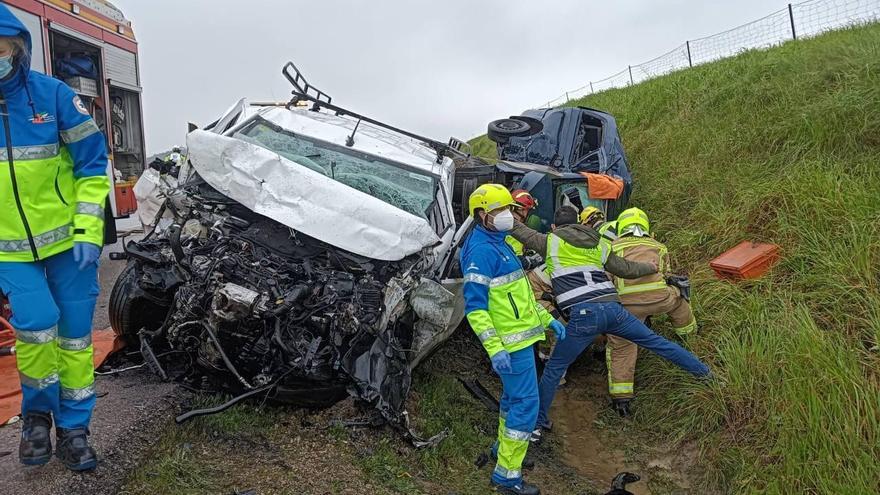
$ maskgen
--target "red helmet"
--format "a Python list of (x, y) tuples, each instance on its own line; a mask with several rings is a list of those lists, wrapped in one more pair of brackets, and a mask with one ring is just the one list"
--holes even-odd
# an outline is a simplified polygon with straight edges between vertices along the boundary
[(537, 200), (527, 191), (523, 189), (518, 189), (511, 192), (511, 194), (517, 206), (521, 207), (527, 210), (530, 210), (538, 206)]

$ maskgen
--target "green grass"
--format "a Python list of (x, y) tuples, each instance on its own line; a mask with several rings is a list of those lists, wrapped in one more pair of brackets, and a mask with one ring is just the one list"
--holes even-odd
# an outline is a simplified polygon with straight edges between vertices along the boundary
[[(639, 425), (672, 438), (698, 439), (706, 464), (706, 482), (731, 493), (781, 493), (864, 494), (880, 492), (880, 174), (880, 24), (840, 31), (762, 51), (754, 51), (626, 88), (606, 91), (569, 104), (601, 108), (616, 116), (636, 181), (633, 203), (649, 212), (657, 236), (669, 246), (678, 268), (691, 274), (700, 330), (690, 346), (713, 365), (721, 380), (710, 389), (699, 388), (665, 363), (649, 357), (638, 374), (640, 401)], [(758, 281), (731, 283), (715, 280), (707, 262), (744, 238), (780, 244), (784, 258), (770, 275)], [(472, 143), (482, 156), (495, 154), (490, 143), (482, 137)]]

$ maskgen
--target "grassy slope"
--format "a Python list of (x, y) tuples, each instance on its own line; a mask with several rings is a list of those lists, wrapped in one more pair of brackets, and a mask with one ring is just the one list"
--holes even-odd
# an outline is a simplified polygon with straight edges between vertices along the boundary
[[(707, 479), (737, 493), (879, 493), (880, 464), (880, 214), (880, 25), (875, 24), (740, 56), (618, 90), (608, 91), (570, 103), (603, 109), (616, 115), (637, 182), (633, 203), (649, 211), (659, 237), (669, 245), (678, 268), (689, 272), (696, 287), (696, 309), (702, 330), (691, 346), (715, 366), (722, 383), (708, 391), (678, 380), (681, 375), (656, 359), (640, 369), (641, 423), (671, 436), (700, 439), (708, 465)], [(773, 242), (781, 245), (784, 258), (771, 275), (759, 281), (733, 284), (713, 279), (707, 261), (744, 239)], [(481, 155), (495, 154), (485, 137), (473, 142)]]

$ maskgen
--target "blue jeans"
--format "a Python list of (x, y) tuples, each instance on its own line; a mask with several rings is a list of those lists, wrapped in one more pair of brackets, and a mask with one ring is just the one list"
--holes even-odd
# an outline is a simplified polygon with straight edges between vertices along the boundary
[(35, 412), (52, 412), (56, 426), (70, 429), (88, 427), (96, 398), (93, 385), (93, 348), (91, 344), (92, 320), (99, 289), (96, 262), (80, 271), (73, 258), (73, 251), (69, 250), (36, 262), (0, 262), (0, 289), (8, 297), (13, 315), (10, 322), (16, 331), (17, 363), (22, 383), (22, 413)]
[(566, 339), (558, 341), (551, 357), (545, 366), (539, 385), (540, 407), (537, 425), (545, 427), (548, 423), (548, 413), (561, 378), (571, 364), (593, 341), (599, 334), (612, 334), (626, 339), (657, 354), (696, 376), (703, 376), (709, 374), (709, 368), (691, 353), (677, 344), (656, 334), (630, 313), (619, 302), (593, 303), (588, 302), (578, 304), (572, 307), (570, 320), (566, 328)]

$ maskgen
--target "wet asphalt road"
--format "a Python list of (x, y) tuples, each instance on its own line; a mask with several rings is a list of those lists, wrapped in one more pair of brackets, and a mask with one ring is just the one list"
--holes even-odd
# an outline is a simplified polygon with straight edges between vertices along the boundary
[[(93, 417), (91, 440), (101, 460), (97, 469), (92, 473), (78, 474), (68, 471), (55, 459), (40, 467), (25, 467), (18, 463), (18, 444), (21, 422), (0, 427), (0, 493), (7, 495), (115, 494), (128, 473), (134, 468), (145, 449), (154, 440), (155, 430), (173, 414), (180, 399), (173, 385), (161, 382), (146, 370), (140, 369), (113, 376), (97, 377), (96, 382), (99, 396)], [(108, 252), (120, 250), (118, 246), (106, 246), (99, 270), (101, 292), (94, 316), (94, 329), (101, 332), (109, 327), (108, 308), (109, 294), (115, 280), (125, 265), (125, 261), (111, 261), (107, 256)], [(133, 222), (124, 222), (124, 226), (132, 226)]]

